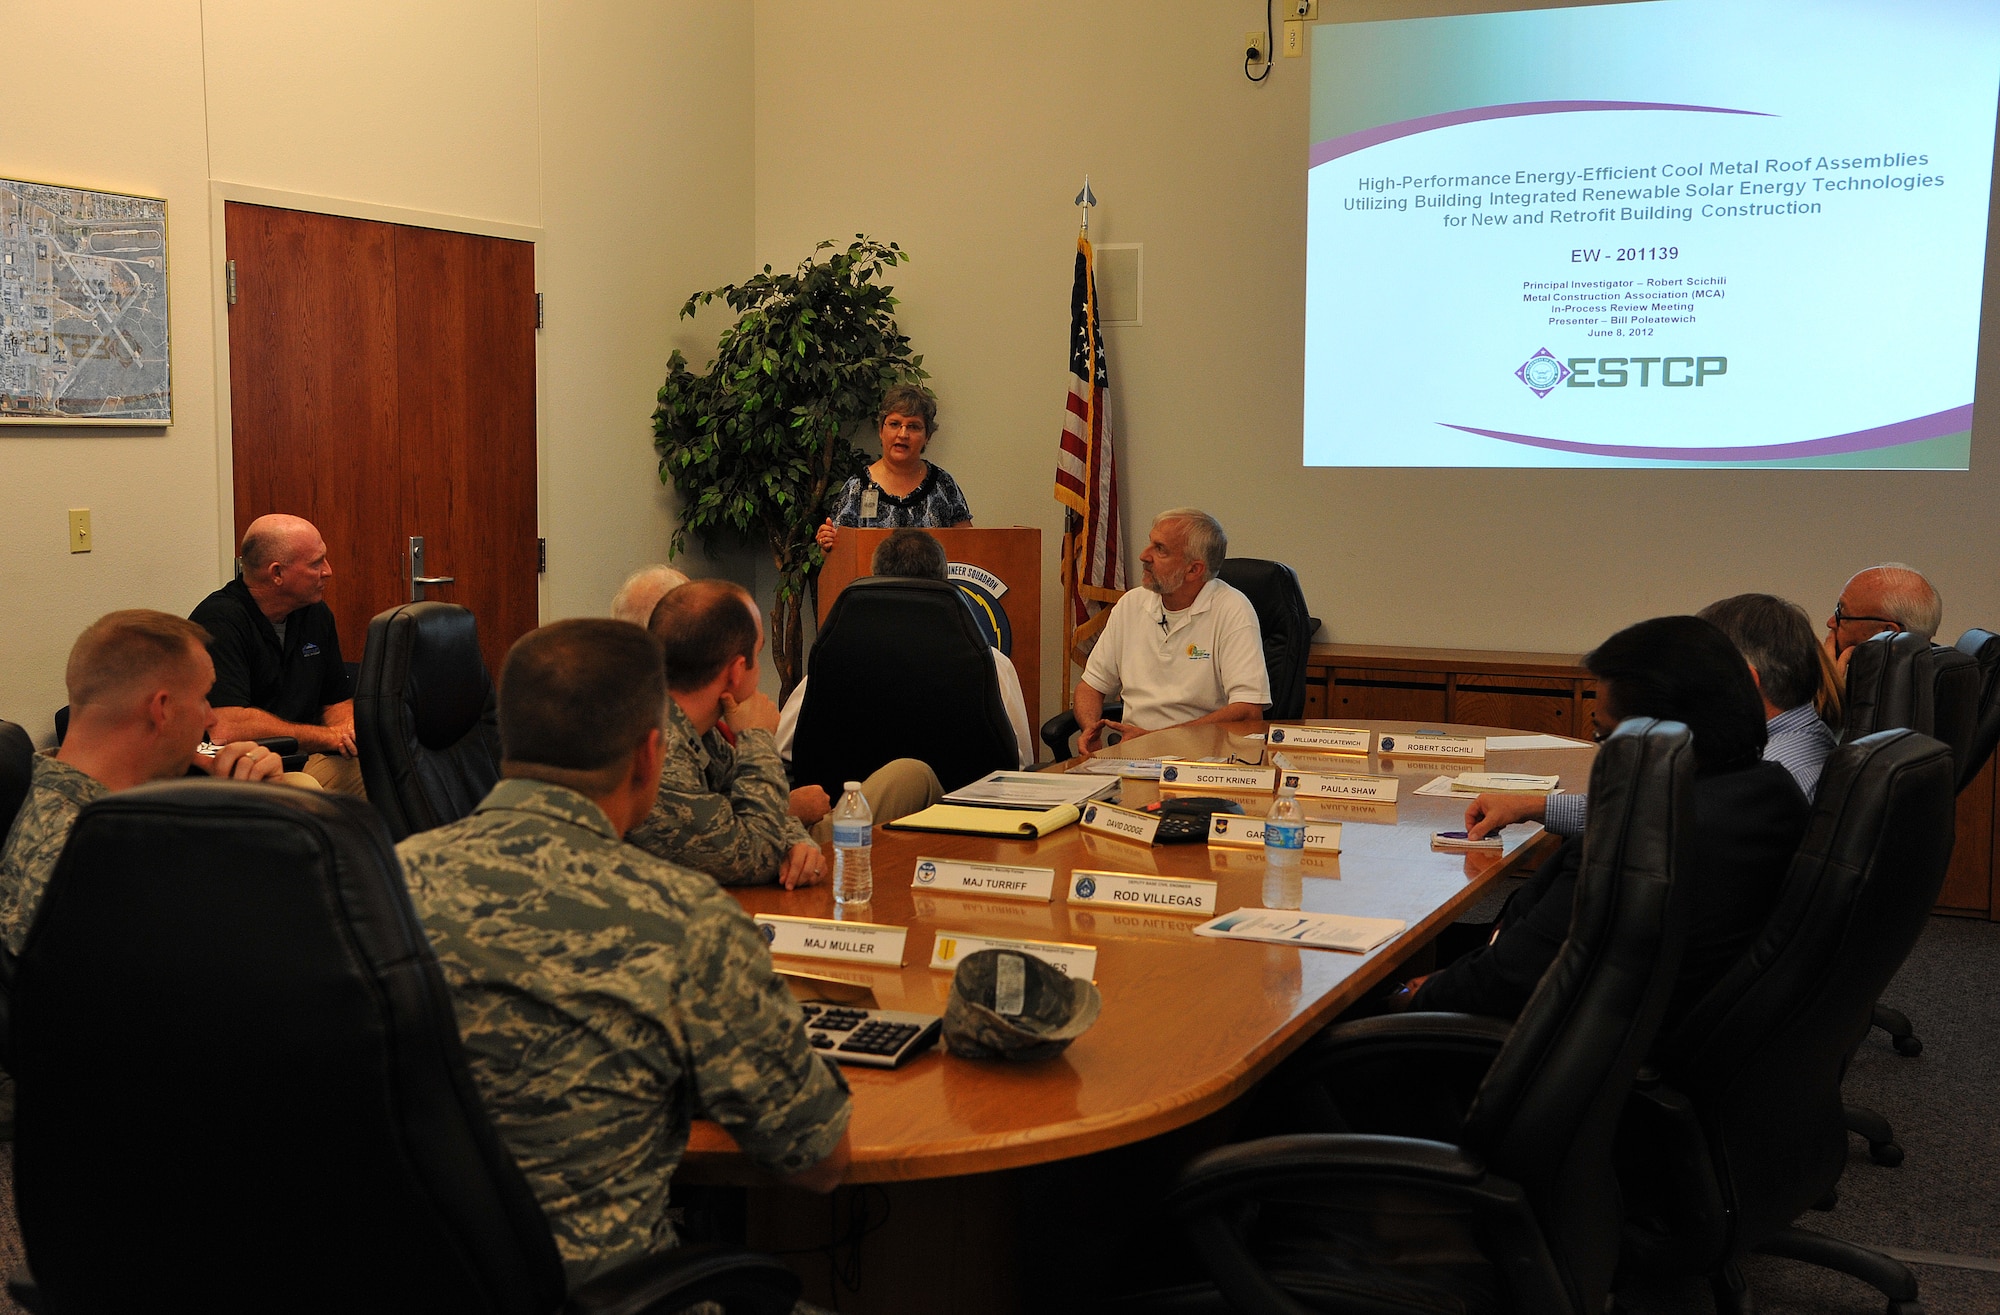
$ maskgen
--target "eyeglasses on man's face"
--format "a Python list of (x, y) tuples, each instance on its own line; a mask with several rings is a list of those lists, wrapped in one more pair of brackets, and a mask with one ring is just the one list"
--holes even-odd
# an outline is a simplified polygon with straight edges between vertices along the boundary
[(1898, 630), (1902, 628), (1901, 623), (1891, 618), (1849, 614), (1845, 612), (1843, 603), (1838, 600), (1828, 624), (1829, 630), (1838, 629), (1841, 625), (1849, 623), (1872, 623), (1892, 627)]

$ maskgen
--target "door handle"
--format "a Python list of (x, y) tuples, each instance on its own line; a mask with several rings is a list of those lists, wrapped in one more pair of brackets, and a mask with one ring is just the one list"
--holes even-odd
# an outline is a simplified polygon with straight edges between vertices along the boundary
[(409, 602), (424, 601), (426, 587), (454, 583), (455, 576), (424, 576), (424, 536), (409, 536), (408, 566)]

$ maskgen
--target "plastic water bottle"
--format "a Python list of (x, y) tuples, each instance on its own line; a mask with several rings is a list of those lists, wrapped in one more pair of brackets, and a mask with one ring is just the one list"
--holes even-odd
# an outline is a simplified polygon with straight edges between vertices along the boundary
[(1306, 821), (1304, 812), (1291, 786), (1285, 784), (1281, 774), (1277, 795), (1267, 817), (1264, 830), (1264, 851), (1267, 864), (1270, 868), (1297, 870), (1303, 854)]
[(839, 804), (833, 815), (834, 868), (833, 893), (836, 904), (866, 904), (872, 900), (872, 812), (858, 781), (847, 781)]

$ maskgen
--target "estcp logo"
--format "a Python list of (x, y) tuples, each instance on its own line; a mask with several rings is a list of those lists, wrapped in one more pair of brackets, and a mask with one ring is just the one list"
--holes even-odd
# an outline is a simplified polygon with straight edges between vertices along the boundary
[(915, 873), (915, 879), (922, 884), (933, 882), (937, 874), (936, 863), (926, 860), (918, 864)]
[(1633, 387), (1704, 387), (1707, 379), (1728, 374), (1728, 359), (1723, 356), (1705, 356), (1568, 358), (1560, 361), (1543, 347), (1512, 373), (1542, 399), (1558, 387), (1615, 389)]

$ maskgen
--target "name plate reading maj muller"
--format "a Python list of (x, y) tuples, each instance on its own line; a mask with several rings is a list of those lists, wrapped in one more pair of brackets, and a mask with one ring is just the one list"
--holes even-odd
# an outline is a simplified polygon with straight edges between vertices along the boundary
[(1484, 737), (1467, 737), (1424, 732), (1410, 733), (1384, 732), (1377, 737), (1376, 748), (1382, 755), (1455, 759), (1484, 759), (1486, 755), (1486, 741)]
[(1110, 835), (1145, 845), (1153, 844), (1160, 822), (1160, 817), (1099, 802), (1089, 802), (1082, 807), (1081, 824), (1084, 829)]
[(1374, 733), (1364, 729), (1306, 726), (1271, 726), (1266, 733), (1266, 743), (1273, 748), (1287, 748), (1338, 753), (1367, 754), (1373, 749)]
[(772, 954), (897, 966), (902, 965), (907, 927), (758, 913), (752, 918), (764, 935)]
[(1162, 788), (1199, 788), (1268, 793), (1275, 789), (1277, 768), (1269, 766), (1248, 766), (1237, 764), (1169, 760), (1162, 763), (1160, 782)]
[(1298, 798), (1334, 799), (1386, 803), (1395, 803), (1398, 797), (1399, 778), (1357, 774), (1288, 772), (1283, 775), (1284, 784), (1290, 787)]
[[(1264, 839), (1265, 820), (1245, 816), (1216, 813), (1211, 815), (1208, 845), (1261, 847)], [(1305, 850), (1335, 853), (1340, 852), (1341, 823), (1336, 822), (1308, 822), (1305, 829)]]
[(1202, 915), (1212, 913), (1216, 905), (1217, 883), (1213, 880), (1169, 878), (1114, 872), (1079, 870), (1072, 873), (1067, 897), (1069, 902)]
[(1098, 951), (1095, 946), (1077, 944), (1008, 939), (943, 930), (936, 932), (933, 955), (929, 966), (933, 969), (955, 972), (960, 961), (976, 952), (989, 949), (1022, 953), (1041, 959), (1072, 979), (1093, 980)]
[(1052, 899), (1055, 870), (1051, 868), (1025, 867), (921, 857), (917, 860), (912, 880), (912, 890), (972, 893), (1018, 899), (1048, 901)]

